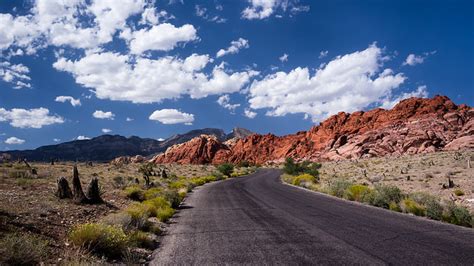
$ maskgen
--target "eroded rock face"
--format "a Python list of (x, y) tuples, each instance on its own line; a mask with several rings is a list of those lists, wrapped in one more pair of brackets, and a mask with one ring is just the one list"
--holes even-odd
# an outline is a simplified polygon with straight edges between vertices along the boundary
[(178, 162), (183, 163), (214, 163), (247, 161), (260, 164), (273, 161), (278, 163), (287, 157), (316, 161), (323, 160), (331, 160), (423, 153), (445, 150), (456, 150), (470, 148), (474, 148), (474, 109), (465, 105), (456, 105), (448, 98), (444, 96), (436, 96), (432, 99), (412, 98), (402, 101), (391, 110), (377, 109), (365, 112), (360, 111), (350, 114), (342, 112), (329, 118), (309, 130), (281, 137), (269, 134), (265, 135), (255, 134), (224, 144), (215, 139), (211, 141), (197, 138), (175, 147), (163, 155), (157, 156), (156, 161), (162, 163)]
[(151, 161), (155, 163), (168, 163), (193, 164), (205, 164), (212, 163), (215, 156), (223, 156), (221, 155), (230, 151), (228, 147), (218, 140), (217, 137), (208, 135), (202, 135), (194, 138), (187, 142), (180, 144), (175, 145), (167, 149), (165, 153), (155, 156)]
[(110, 163), (116, 165), (120, 165), (134, 163), (141, 163), (145, 162), (146, 158), (140, 155), (135, 155), (137, 156), (124, 156), (118, 157), (111, 161)]

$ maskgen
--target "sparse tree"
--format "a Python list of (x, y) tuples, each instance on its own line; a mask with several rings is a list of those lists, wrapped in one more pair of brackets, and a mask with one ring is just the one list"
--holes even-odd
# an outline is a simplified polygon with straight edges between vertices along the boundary
[(139, 167), (138, 171), (142, 174), (145, 181), (145, 185), (148, 187), (149, 187), (151, 183), (150, 180), (150, 176), (152, 176), (154, 171), (152, 163), (145, 163), (147, 164), (143, 164)]

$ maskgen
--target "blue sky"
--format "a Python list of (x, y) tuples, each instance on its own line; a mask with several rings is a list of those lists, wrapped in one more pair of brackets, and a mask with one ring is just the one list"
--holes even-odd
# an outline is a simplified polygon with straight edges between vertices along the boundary
[(260, 133), (288, 134), (303, 130), (340, 111), (350, 112), (378, 107), (390, 108), (401, 99), (413, 96), (428, 97), (438, 94), (446, 95), (457, 103), (474, 104), (474, 1), (427, 1), (329, 0), (325, 1), (267, 0), (152, 1), (138, 0), (105, 1), (75, 0), (59, 1), (38, 0), (34, 1), (0, 1), (0, 150), (33, 148), (43, 145), (105, 134), (135, 135), (159, 139), (198, 128), (215, 127), (229, 131), (236, 125)]

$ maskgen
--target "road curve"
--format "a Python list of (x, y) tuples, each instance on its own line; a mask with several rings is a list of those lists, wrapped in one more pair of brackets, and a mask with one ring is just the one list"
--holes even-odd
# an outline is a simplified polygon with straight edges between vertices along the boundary
[(261, 170), (249, 176), (208, 184), (199, 188), (187, 198), (183, 207), (177, 214), (162, 239), (160, 247), (155, 251), (152, 265), (169, 265), (252, 264), (256, 265), (269, 264), (368, 264), (372, 265), (385, 264), (408, 265), (419, 264), (457, 264), (474, 265), (474, 230), (441, 223), (353, 203), (286, 185), (280, 182), (278, 170)]

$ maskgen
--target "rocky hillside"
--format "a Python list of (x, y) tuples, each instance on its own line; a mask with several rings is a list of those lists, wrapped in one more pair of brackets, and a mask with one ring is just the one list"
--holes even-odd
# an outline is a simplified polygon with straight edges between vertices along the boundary
[(444, 96), (436, 96), (432, 99), (416, 98), (411, 98), (402, 101), (391, 110), (377, 109), (365, 112), (361, 111), (350, 114), (342, 112), (331, 117), (309, 130), (281, 137), (270, 134), (266, 135), (254, 134), (241, 139), (229, 145), (222, 143), (219, 139), (206, 136), (199, 136), (188, 142), (170, 148), (163, 154), (155, 157), (153, 161), (157, 163), (214, 163), (247, 161), (257, 163), (263, 163), (273, 161), (281, 161), (287, 157), (311, 160), (333, 160), (394, 155), (424, 153), (445, 150), (456, 150), (466, 148), (474, 149), (474, 108), (464, 105), (457, 106), (448, 98)]

